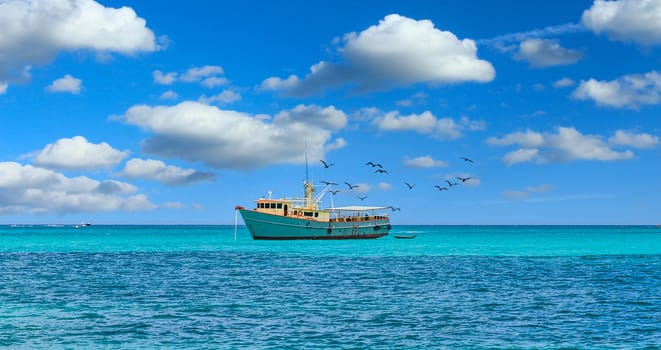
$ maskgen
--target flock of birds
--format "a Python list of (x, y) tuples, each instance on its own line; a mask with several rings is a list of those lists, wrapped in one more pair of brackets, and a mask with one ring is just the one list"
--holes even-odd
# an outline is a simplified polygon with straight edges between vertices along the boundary
[[(384, 174), (388, 174), (388, 171), (384, 169), (382, 164), (369, 161), (364, 165), (368, 165), (373, 168), (377, 168), (373, 173)], [(447, 186), (436, 185), (433, 187), (440, 191), (447, 191), (454, 186), (460, 185), (458, 184), (460, 183), (451, 181), (446, 179)], [(349, 191), (359, 187), (359, 185), (354, 185), (346, 181), (344, 183), (347, 187)], [(324, 168), (327, 169), (334, 165), (334, 163), (329, 163), (323, 160), (320, 160)], [(472, 179), (472, 177), (456, 177), (462, 184)], [(319, 181), (328, 186), (334, 185), (338, 187), (338, 183), (327, 181)], [(408, 182), (403, 182), (411, 191), (416, 185)], [(470, 158), (464, 157), (459, 157), (465, 162), (470, 163), (475, 163)], [(329, 192), (334, 195), (342, 191), (340, 190), (330, 190)], [(389, 206), (392, 211), (397, 211), (401, 210), (400, 208)], [(362, 201), (369, 196), (356, 196)]]

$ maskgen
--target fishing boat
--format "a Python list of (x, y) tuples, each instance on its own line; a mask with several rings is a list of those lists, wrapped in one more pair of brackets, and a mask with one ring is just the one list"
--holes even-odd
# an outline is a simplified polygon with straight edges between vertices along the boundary
[(253, 239), (258, 240), (344, 239), (372, 239), (387, 236), (391, 228), (388, 212), (389, 207), (366, 206), (351, 206), (323, 208), (320, 205), (321, 200), (330, 190), (332, 185), (328, 184), (314, 197), (315, 186), (306, 180), (304, 184), (304, 198), (284, 198), (274, 199), (270, 193), (268, 198), (261, 198), (256, 200), (256, 205), (254, 209), (247, 209), (241, 206), (235, 208), (241, 215)]

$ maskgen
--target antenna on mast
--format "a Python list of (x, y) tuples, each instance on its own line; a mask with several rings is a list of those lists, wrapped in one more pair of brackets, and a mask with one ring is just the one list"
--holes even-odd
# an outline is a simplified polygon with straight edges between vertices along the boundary
[(306, 183), (310, 182), (309, 181), (308, 170), (308, 165), (307, 148), (307, 140), (305, 140), (305, 162), (306, 168), (305, 166), (306, 174)]

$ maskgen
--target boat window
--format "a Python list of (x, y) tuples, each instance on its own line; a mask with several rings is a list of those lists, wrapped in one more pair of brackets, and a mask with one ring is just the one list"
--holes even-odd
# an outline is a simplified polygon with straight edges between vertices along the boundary
[(304, 216), (308, 216), (309, 217), (313, 216), (313, 213), (311, 212), (304, 212)]
[(258, 208), (263, 208), (263, 203), (258, 203)]
[(318, 217), (319, 215), (318, 211), (317, 213), (316, 211), (314, 214), (314, 217)]
[(277, 203), (277, 209), (282, 209), (282, 203)]
[(270, 203), (270, 207), (271, 209), (275, 209), (276, 207), (276, 203)]

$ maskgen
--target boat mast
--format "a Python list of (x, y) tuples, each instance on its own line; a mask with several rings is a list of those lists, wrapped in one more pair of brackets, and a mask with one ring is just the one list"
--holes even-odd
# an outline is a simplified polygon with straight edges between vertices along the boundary
[(307, 146), (307, 140), (305, 140), (305, 162), (306, 178), (304, 184), (304, 192), (306, 200), (306, 205), (305, 203), (306, 208), (310, 209), (314, 209), (313, 204), (313, 194), (314, 190), (313, 186), (309, 181), (308, 161)]

